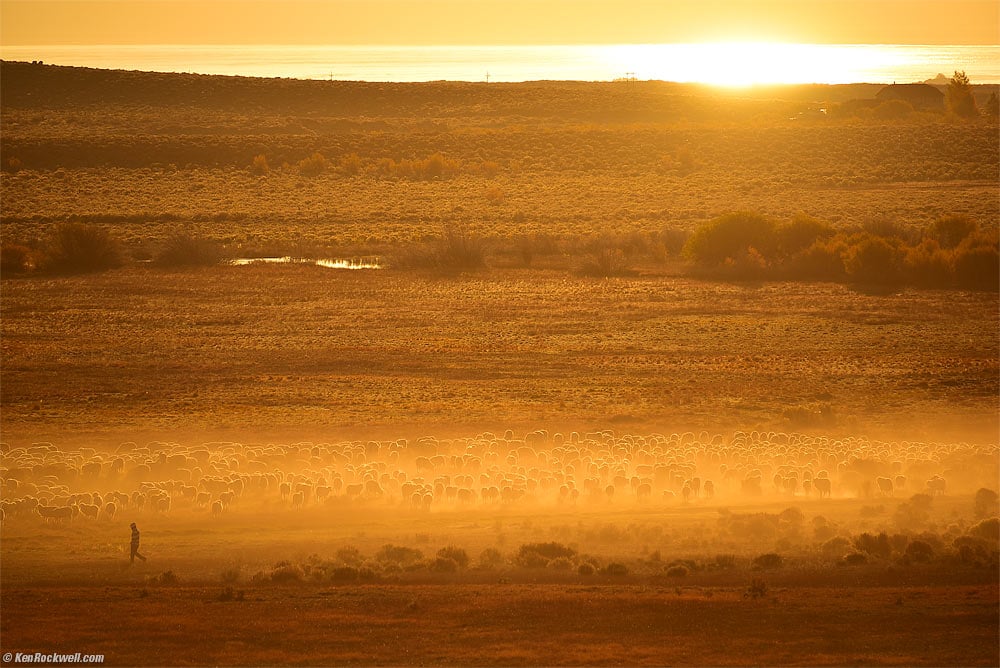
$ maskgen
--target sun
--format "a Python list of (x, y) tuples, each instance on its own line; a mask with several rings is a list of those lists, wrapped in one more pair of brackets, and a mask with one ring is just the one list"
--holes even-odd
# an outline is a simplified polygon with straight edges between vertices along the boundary
[(872, 55), (862, 51), (851, 53), (828, 45), (767, 42), (727, 41), (679, 44), (624, 45), (615, 52), (614, 59), (623, 69), (636, 73), (637, 78), (682, 82), (697, 82), (724, 87), (745, 87), (755, 85), (807, 83), (849, 83), (859, 81)]

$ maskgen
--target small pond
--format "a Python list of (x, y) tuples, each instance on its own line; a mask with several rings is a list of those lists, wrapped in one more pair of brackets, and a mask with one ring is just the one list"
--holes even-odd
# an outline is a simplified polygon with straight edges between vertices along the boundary
[(382, 269), (382, 265), (379, 257), (368, 257), (345, 259), (314, 259), (287, 256), (279, 257), (238, 258), (230, 261), (230, 265), (239, 266), (266, 264), (307, 264), (336, 269), (358, 270), (365, 269)]

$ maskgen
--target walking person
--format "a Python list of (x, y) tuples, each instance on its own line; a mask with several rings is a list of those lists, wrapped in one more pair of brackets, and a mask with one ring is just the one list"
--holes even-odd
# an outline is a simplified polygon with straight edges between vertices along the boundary
[(131, 545), (130, 564), (134, 564), (136, 556), (144, 562), (146, 561), (146, 557), (139, 553), (140, 533), (134, 521), (130, 526), (131, 528)]

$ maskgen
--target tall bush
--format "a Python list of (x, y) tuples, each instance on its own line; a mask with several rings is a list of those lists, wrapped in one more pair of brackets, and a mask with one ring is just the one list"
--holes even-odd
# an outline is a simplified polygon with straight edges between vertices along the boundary
[(123, 262), (122, 254), (119, 245), (106, 229), (97, 226), (74, 223), (67, 223), (57, 227), (49, 242), (43, 267), (50, 272), (69, 274), (97, 272), (121, 266)]
[(964, 71), (955, 71), (953, 76), (949, 81), (946, 96), (947, 105), (949, 110), (956, 115), (963, 118), (974, 118), (979, 116), (979, 111), (972, 90), (969, 78)]
[(967, 241), (955, 250), (954, 261), (954, 268), (956, 281), (959, 286), (974, 290), (1000, 291), (1000, 252), (996, 244), (979, 244)]
[(829, 224), (815, 219), (803, 214), (798, 214), (790, 222), (777, 226), (776, 231), (778, 249), (783, 255), (790, 256), (809, 248), (819, 241), (832, 237), (836, 233)]
[(298, 164), (298, 170), (301, 175), (306, 176), (317, 176), (321, 174), (329, 168), (329, 162), (321, 153), (315, 152), (310, 156), (302, 160)]
[(942, 248), (949, 249), (955, 248), (978, 230), (977, 223), (967, 215), (948, 215), (939, 218), (930, 225), (926, 232), (927, 237), (936, 241)]
[(721, 264), (727, 260), (736, 260), (746, 255), (751, 248), (764, 258), (770, 258), (774, 253), (776, 246), (775, 224), (769, 219), (758, 213), (744, 211), (731, 213), (721, 216), (698, 228), (689, 238), (684, 248), (684, 255), (701, 266), (709, 267)]
[(882, 285), (898, 283), (901, 277), (902, 254), (899, 248), (884, 238), (866, 234), (860, 236), (852, 245), (848, 252), (844, 263), (849, 279), (854, 282), (863, 284)]
[(4, 274), (16, 274), (28, 272), (34, 267), (31, 250), (24, 246), (17, 244), (5, 244), (0, 247), (0, 271)]

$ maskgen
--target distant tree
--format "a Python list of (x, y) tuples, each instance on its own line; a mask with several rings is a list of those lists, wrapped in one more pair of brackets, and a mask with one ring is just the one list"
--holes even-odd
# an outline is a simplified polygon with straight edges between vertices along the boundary
[(947, 102), (949, 110), (957, 116), (965, 118), (974, 118), (980, 114), (976, 104), (969, 79), (964, 71), (955, 71), (953, 77), (949, 80), (947, 92)]

